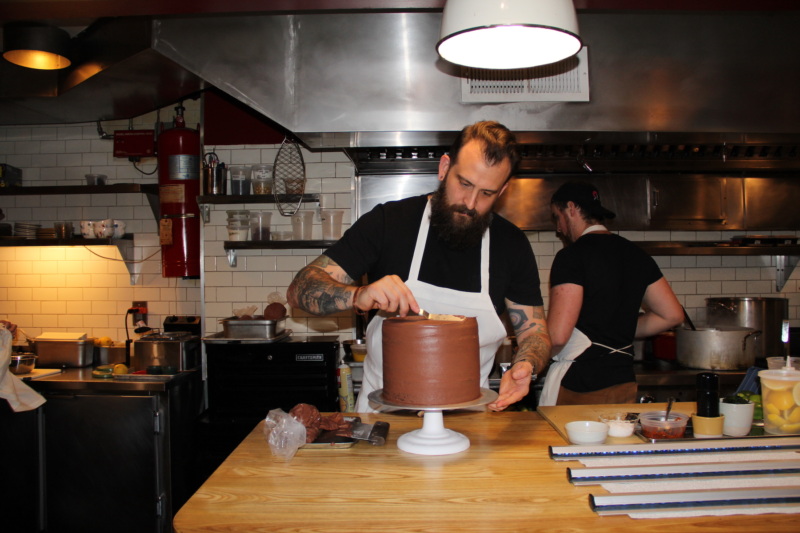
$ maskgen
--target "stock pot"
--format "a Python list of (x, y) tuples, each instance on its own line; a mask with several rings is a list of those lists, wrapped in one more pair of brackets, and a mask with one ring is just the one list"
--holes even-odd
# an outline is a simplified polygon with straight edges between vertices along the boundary
[(691, 368), (715, 370), (731, 370), (746, 369), (754, 365), (756, 357), (756, 339), (761, 335), (761, 331), (750, 328), (732, 326), (728, 327), (719, 326), (693, 329), (683, 328), (676, 330), (676, 344), (677, 360), (679, 364)]
[(788, 299), (784, 298), (752, 297), (714, 297), (706, 299), (707, 322), (708, 327), (735, 326), (752, 328), (763, 332), (756, 341), (756, 358), (785, 355), (785, 348), (781, 339), (782, 322), (788, 319)]

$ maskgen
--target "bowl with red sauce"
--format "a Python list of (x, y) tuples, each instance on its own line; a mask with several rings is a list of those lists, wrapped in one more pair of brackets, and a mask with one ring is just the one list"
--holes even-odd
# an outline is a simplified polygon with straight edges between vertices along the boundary
[(654, 440), (683, 438), (685, 433), (689, 418), (686, 414), (674, 412), (670, 413), (668, 419), (665, 418), (666, 411), (653, 411), (639, 414), (639, 420), (641, 427), (641, 433), (645, 438)]

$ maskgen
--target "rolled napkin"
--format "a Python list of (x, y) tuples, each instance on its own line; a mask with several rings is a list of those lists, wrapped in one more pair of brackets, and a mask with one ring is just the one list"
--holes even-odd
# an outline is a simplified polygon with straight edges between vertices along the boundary
[(19, 377), (11, 373), (9, 369), (12, 351), (13, 335), (5, 327), (0, 327), (0, 398), (6, 399), (14, 412), (28, 411), (38, 408), (46, 401), (45, 398), (25, 384)]

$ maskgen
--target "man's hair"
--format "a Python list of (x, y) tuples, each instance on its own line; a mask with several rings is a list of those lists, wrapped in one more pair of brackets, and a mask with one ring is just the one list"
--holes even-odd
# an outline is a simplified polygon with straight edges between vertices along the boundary
[(512, 166), (507, 180), (516, 173), (520, 158), (515, 135), (503, 125), (495, 121), (481, 121), (463, 128), (451, 146), (449, 154), (451, 165), (455, 165), (461, 147), (472, 140), (477, 140), (483, 143), (483, 154), (487, 163), (492, 166), (500, 163), (507, 158)]

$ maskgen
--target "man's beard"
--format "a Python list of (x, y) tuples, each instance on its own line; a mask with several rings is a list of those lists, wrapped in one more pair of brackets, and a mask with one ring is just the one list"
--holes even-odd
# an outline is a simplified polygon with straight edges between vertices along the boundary
[[(449, 205), (445, 184), (447, 177), (433, 194), (431, 200), (431, 225), (436, 228), (438, 235), (451, 249), (464, 250), (479, 244), (492, 219), (492, 211), (490, 211), (481, 216), (475, 209), (469, 209), (462, 205)], [(468, 219), (456, 214), (456, 213), (467, 215)]]

